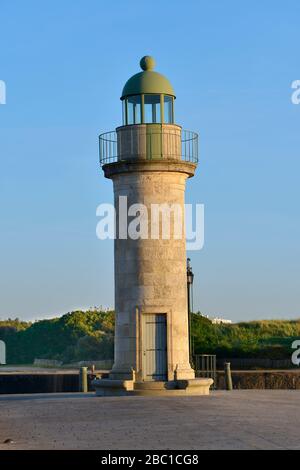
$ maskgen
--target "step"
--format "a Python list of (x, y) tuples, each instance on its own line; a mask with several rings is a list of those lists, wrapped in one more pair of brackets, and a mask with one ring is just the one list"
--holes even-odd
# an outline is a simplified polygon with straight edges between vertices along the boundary
[(175, 388), (175, 383), (171, 381), (146, 381), (142, 382), (135, 382), (134, 385), (134, 390), (163, 390)]

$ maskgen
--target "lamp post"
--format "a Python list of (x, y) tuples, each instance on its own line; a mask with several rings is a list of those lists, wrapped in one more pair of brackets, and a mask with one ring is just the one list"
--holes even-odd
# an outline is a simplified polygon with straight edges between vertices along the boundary
[(190, 258), (187, 258), (187, 289), (188, 309), (188, 316), (189, 336), (189, 351), (190, 363), (192, 363), (192, 358), (193, 354), (192, 347), (192, 338), (191, 327), (192, 311), (191, 313), (192, 288), (194, 276), (190, 262), (191, 262)]

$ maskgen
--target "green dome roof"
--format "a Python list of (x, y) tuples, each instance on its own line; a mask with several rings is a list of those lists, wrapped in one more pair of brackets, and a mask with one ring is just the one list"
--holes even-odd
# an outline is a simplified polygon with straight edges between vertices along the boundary
[(163, 94), (175, 96), (175, 94), (172, 86), (168, 79), (159, 73), (152, 70), (154, 68), (155, 62), (153, 58), (149, 56), (145, 56), (140, 60), (140, 65), (143, 71), (132, 76), (126, 83), (123, 89), (121, 99), (124, 99), (126, 96), (144, 94)]

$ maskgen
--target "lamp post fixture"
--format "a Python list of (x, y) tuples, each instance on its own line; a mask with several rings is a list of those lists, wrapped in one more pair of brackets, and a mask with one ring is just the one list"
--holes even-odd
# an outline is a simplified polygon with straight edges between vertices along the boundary
[(188, 310), (188, 314), (189, 336), (189, 351), (190, 363), (192, 364), (193, 360), (193, 356), (192, 337), (192, 287), (194, 278), (194, 274), (192, 270), (190, 258), (187, 258), (187, 290)]

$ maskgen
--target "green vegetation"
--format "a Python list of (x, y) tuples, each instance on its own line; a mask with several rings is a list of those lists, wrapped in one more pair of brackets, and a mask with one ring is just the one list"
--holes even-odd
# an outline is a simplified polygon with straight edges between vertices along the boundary
[[(7, 348), (7, 362), (11, 364), (28, 364), (33, 362), (35, 358), (57, 359), (67, 363), (83, 360), (97, 360), (113, 358), (114, 312), (101, 312), (94, 310), (85, 312), (77, 311), (49, 320), (43, 320), (32, 323), (9, 319), (4, 321), (0, 321), (0, 338), (6, 342)], [(210, 353), (222, 357), (249, 358), (253, 357), (277, 359), (291, 358), (291, 341), (300, 338), (300, 320), (288, 321), (278, 320), (245, 322), (236, 324), (215, 325), (205, 318), (198, 314), (193, 314), (192, 327), (195, 354)]]
[(112, 358), (113, 354), (114, 312), (100, 312), (95, 310), (86, 312), (78, 311), (66, 314), (61, 317), (48, 320), (43, 320), (32, 323), (21, 322), (17, 319), (11, 320), (0, 321), (0, 338), (6, 342), (7, 350), (7, 363), (12, 364), (26, 364), (33, 363), (35, 358), (42, 358), (62, 360), (64, 362), (68, 362), (93, 359), (98, 360)]
[(300, 339), (300, 320), (266, 320), (246, 322), (234, 324), (212, 324), (208, 319), (197, 314), (194, 314), (192, 320), (192, 331), (194, 346), (194, 352), (197, 354), (215, 354), (220, 357), (251, 358), (287, 359), (291, 357), (291, 345), (294, 339)]

